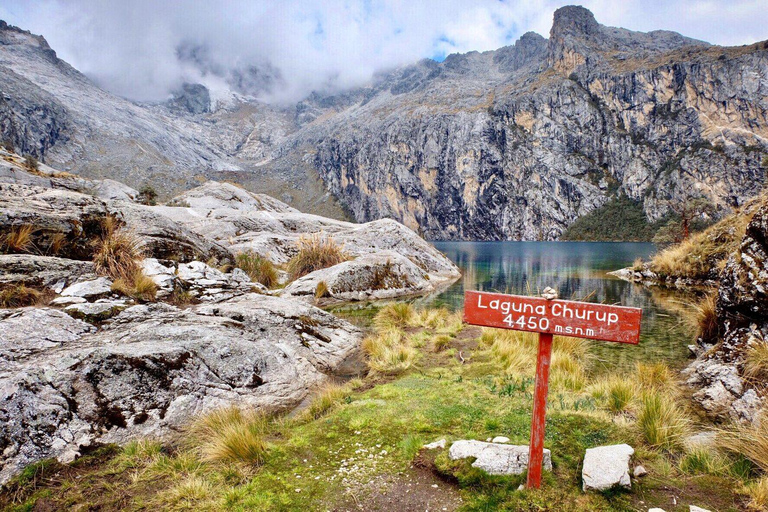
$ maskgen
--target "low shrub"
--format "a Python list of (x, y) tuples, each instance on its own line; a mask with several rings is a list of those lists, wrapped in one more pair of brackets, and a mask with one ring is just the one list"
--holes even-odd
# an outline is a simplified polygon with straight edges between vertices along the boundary
[(39, 164), (38, 160), (35, 156), (31, 155), (26, 155), (24, 161), (24, 165), (30, 170), (35, 171), (39, 170)]
[(288, 263), (288, 270), (291, 276), (294, 280), (317, 270), (330, 267), (348, 260), (349, 256), (344, 252), (342, 246), (338, 245), (332, 237), (322, 235), (322, 234), (302, 235), (297, 242), (298, 252)]
[(150, 185), (145, 185), (139, 190), (139, 194), (137, 198), (140, 203), (153, 206), (157, 204), (157, 199), (158, 195), (155, 189)]
[(236, 255), (236, 266), (248, 274), (252, 281), (257, 282), (269, 288), (276, 286), (278, 281), (278, 273), (273, 263), (269, 260), (251, 251), (245, 251)]
[(264, 463), (268, 450), (268, 446), (265, 439), (268, 428), (268, 419), (264, 414), (253, 412), (246, 412), (234, 407), (214, 411), (203, 416), (193, 423), (187, 434), (187, 441), (203, 461), (218, 463), (241, 463), (258, 466)]

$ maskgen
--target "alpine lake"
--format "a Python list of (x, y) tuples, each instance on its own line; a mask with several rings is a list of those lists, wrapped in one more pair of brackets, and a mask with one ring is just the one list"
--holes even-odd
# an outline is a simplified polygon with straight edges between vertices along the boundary
[[(445, 307), (451, 310), (462, 310), (465, 290), (474, 290), (522, 295), (539, 295), (546, 286), (558, 290), (559, 298), (642, 308), (641, 343), (636, 345), (594, 341), (591, 348), (594, 359), (593, 371), (632, 370), (637, 362), (663, 361), (673, 368), (682, 368), (688, 359), (688, 345), (694, 343), (697, 296), (687, 292), (644, 286), (622, 280), (607, 273), (632, 265), (636, 258), (646, 260), (658, 250), (654, 244), (638, 242), (446, 242), (432, 243), (462, 270), (462, 277), (451, 285), (431, 295), (410, 300), (416, 307)], [(367, 326), (381, 304), (360, 304), (333, 308), (333, 312), (361, 326)]]

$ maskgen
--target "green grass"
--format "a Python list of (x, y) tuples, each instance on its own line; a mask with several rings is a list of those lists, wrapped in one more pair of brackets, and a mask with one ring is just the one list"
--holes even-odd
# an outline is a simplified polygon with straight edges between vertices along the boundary
[[(527, 371), (512, 375), (505, 371), (510, 364), (491, 349), (498, 340), (496, 333), (484, 333), (482, 342), (467, 340), (462, 332), (453, 340), (473, 355), (465, 365), (458, 361), (453, 350), (432, 350), (440, 330), (454, 330), (451, 314), (417, 312), (420, 322), (433, 327), (392, 329), (374, 335), (376, 347), (403, 345), (416, 355), (396, 376), (381, 373), (343, 385), (329, 385), (316, 394), (303, 413), (272, 418), (232, 407), (202, 416), (184, 435), (185, 442), (163, 450), (153, 441), (130, 443), (109, 461), (83, 473), (54, 479), (49, 484), (36, 486), (20, 496), (19, 505), (52, 504), (60, 508), (112, 509), (301, 511), (367, 508), (370, 492), (384, 481), (415, 483), (420, 473), (414, 467), (414, 458), (430, 472), (438, 472), (446, 480), (438, 480), (441, 491), (460, 495), (464, 510), (559, 510), (626, 511), (646, 509), (653, 503), (661, 505), (670, 488), (694, 489), (702, 506), (715, 501), (717, 510), (731, 510), (724, 500), (731, 499), (735, 483), (722, 477), (700, 473), (704, 463), (691, 455), (682, 469), (675, 456), (641, 447), (632, 417), (621, 421), (585, 388), (563, 386), (550, 391), (545, 446), (552, 450), (554, 471), (545, 475), (543, 489), (517, 491), (525, 476), (491, 476), (471, 467), (470, 461), (452, 462), (440, 450), (422, 460), (421, 445), (435, 440), (484, 439), (497, 435), (508, 436), (514, 444), (528, 444), (533, 383)], [(652, 471), (650, 476), (635, 482), (631, 493), (584, 493), (581, 489), (581, 464), (586, 448), (625, 442), (637, 447), (636, 459)], [(589, 375), (589, 361), (581, 344), (567, 338), (555, 344), (559, 361), (553, 375)], [(664, 374), (656, 368), (648, 373)]]
[(247, 251), (236, 254), (236, 266), (248, 274), (252, 281), (257, 282), (269, 288), (275, 287), (278, 283), (278, 273), (276, 268), (271, 261), (251, 251)]

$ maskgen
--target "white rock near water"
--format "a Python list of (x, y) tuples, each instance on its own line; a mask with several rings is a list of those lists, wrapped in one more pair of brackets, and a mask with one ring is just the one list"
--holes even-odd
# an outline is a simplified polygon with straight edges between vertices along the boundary
[(629, 461), (635, 450), (625, 443), (620, 445), (604, 446), (587, 449), (584, 459), (582, 474), (584, 491), (592, 490), (601, 491), (610, 489), (617, 486), (631, 488), (631, 481), (629, 473)]
[[(525, 446), (491, 443), (473, 440), (461, 440), (453, 443), (449, 450), (449, 457), (454, 460), (472, 457), (477, 458), (471, 465), (493, 475), (510, 475), (521, 474), (527, 470), (529, 458), (529, 447)], [(551, 472), (552, 467), (550, 450), (544, 449), (542, 468)]]

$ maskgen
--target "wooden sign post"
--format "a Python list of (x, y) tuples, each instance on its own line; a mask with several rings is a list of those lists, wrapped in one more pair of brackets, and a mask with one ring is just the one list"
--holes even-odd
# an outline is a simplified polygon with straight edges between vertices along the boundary
[(539, 488), (541, 483), (546, 407), (553, 335), (561, 335), (632, 344), (638, 344), (642, 309), (591, 303), (471, 291), (465, 291), (464, 321), (468, 324), (540, 333), (536, 371), (527, 481), (527, 488)]

